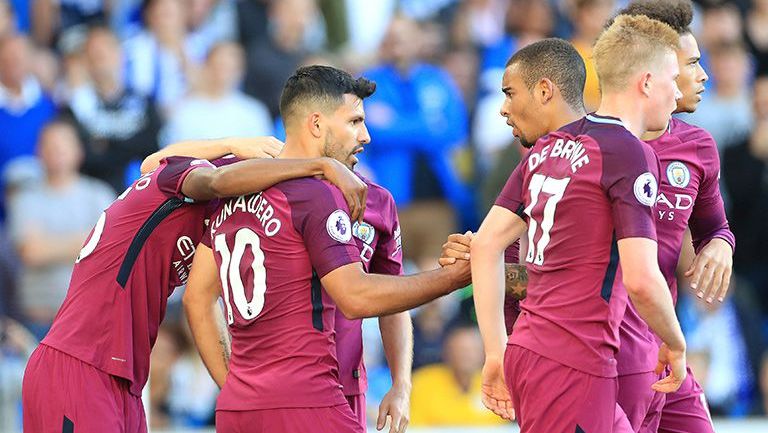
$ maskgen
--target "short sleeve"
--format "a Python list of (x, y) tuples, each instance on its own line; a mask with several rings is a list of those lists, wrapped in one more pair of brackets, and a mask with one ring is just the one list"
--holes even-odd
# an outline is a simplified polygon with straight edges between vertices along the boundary
[(291, 182), (289, 187), (281, 186), (290, 204), (294, 226), (302, 237), (314, 270), (320, 278), (337, 268), (352, 263), (360, 262), (359, 251), (352, 237), (352, 226), (347, 205), (340, 191), (335, 187), (323, 181), (312, 179)]
[(158, 187), (160, 191), (169, 196), (174, 196), (183, 198), (182, 191), (182, 185), (187, 175), (192, 171), (199, 168), (216, 168), (213, 164), (206, 160), (187, 157), (174, 156), (162, 159), (157, 176)]
[(403, 271), (402, 259), (403, 255), (401, 241), (401, 233), (397, 211), (393, 198), (388, 194), (389, 202), (387, 216), (387, 230), (381, 234), (375, 251), (372, 259), (370, 269), (372, 273), (391, 275), (401, 275)]
[(510, 176), (494, 204), (507, 209), (516, 214), (523, 216), (522, 210), (523, 206), (523, 196), (522, 192), (523, 188), (523, 170), (527, 162), (527, 155), (520, 162)]
[(653, 211), (658, 191), (659, 162), (654, 152), (645, 144), (633, 137), (622, 138), (613, 136), (609, 146), (601, 146), (603, 161), (601, 184), (607, 195), (610, 203), (616, 239), (635, 237), (641, 237), (657, 240)]

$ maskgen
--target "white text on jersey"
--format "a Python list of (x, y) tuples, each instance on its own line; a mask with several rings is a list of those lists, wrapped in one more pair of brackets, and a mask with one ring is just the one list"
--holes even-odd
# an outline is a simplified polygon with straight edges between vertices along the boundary
[(550, 146), (548, 145), (543, 148), (540, 153), (532, 152), (528, 161), (530, 171), (532, 171), (537, 167), (545, 160), (549, 157), (558, 157), (568, 159), (570, 163), (572, 172), (576, 173), (578, 169), (590, 162), (589, 156), (586, 154), (586, 150), (581, 142), (570, 140), (566, 141), (561, 138), (556, 140), (550, 151)]

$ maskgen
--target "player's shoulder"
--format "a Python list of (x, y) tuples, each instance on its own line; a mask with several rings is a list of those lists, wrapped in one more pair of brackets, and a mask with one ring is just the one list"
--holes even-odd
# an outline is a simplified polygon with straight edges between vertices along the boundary
[(707, 131), (704, 128), (688, 123), (681, 119), (673, 117), (670, 122), (670, 134), (677, 137), (679, 139), (684, 143), (694, 143), (698, 151), (717, 151), (717, 145), (712, 135)]
[(629, 147), (633, 147), (642, 142), (628, 130), (624, 123), (618, 118), (589, 114), (584, 119), (581, 134), (586, 135), (594, 139), (603, 148), (611, 148), (616, 147), (620, 148)]
[(294, 202), (310, 200), (328, 200), (341, 195), (341, 191), (328, 181), (319, 179), (312, 177), (305, 177), (301, 178), (291, 179), (278, 183), (272, 187), (282, 192), (288, 200)]

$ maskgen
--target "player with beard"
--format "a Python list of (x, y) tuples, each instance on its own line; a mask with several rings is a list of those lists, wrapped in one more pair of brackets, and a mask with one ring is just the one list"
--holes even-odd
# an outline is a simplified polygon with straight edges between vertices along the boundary
[[(372, 254), (388, 254), (387, 264), (365, 266), (359, 243), (353, 240), (355, 230), (338, 191), (319, 179), (304, 179), (280, 183), (256, 195), (243, 196), (221, 203), (213, 213), (207, 241), (214, 247), (199, 245), (185, 299), (195, 340), (204, 362), (222, 390), (217, 403), (216, 425), (219, 432), (262, 431), (300, 432), (309, 431), (358, 432), (366, 431), (351, 409), (340, 382), (334, 334), (337, 307), (348, 319), (395, 314), (422, 304), (465, 285), (469, 279), (467, 262), (407, 277), (366, 273), (366, 269), (399, 273), (396, 221), (386, 206), (376, 205), (379, 221), (370, 224), (375, 231), (377, 225), (384, 234)], [(328, 66), (301, 67), (286, 83), (281, 100), (281, 112), (286, 124), (287, 142), (280, 158), (304, 158), (310, 156), (330, 156), (352, 168), (357, 162), (356, 156), (370, 140), (364, 121), (363, 99), (375, 91), (374, 83)], [(226, 317), (232, 337), (230, 358), (227, 341), (215, 323), (216, 300), (221, 293), (224, 299)], [(359, 225), (356, 233), (366, 245), (371, 235)], [(401, 432), (405, 425), (398, 422), (392, 429)], [(382, 201), (391, 205), (388, 195)]]

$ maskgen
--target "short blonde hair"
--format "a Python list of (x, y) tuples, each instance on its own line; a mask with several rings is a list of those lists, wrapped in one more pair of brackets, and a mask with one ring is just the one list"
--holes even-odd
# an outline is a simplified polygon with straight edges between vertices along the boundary
[(660, 60), (665, 53), (669, 51), (675, 52), (679, 47), (679, 34), (670, 26), (662, 22), (643, 16), (618, 15), (608, 28), (604, 30), (596, 42), (593, 51), (594, 62), (602, 92), (622, 89), (628, 85), (629, 78), (643, 68), (647, 68)]

